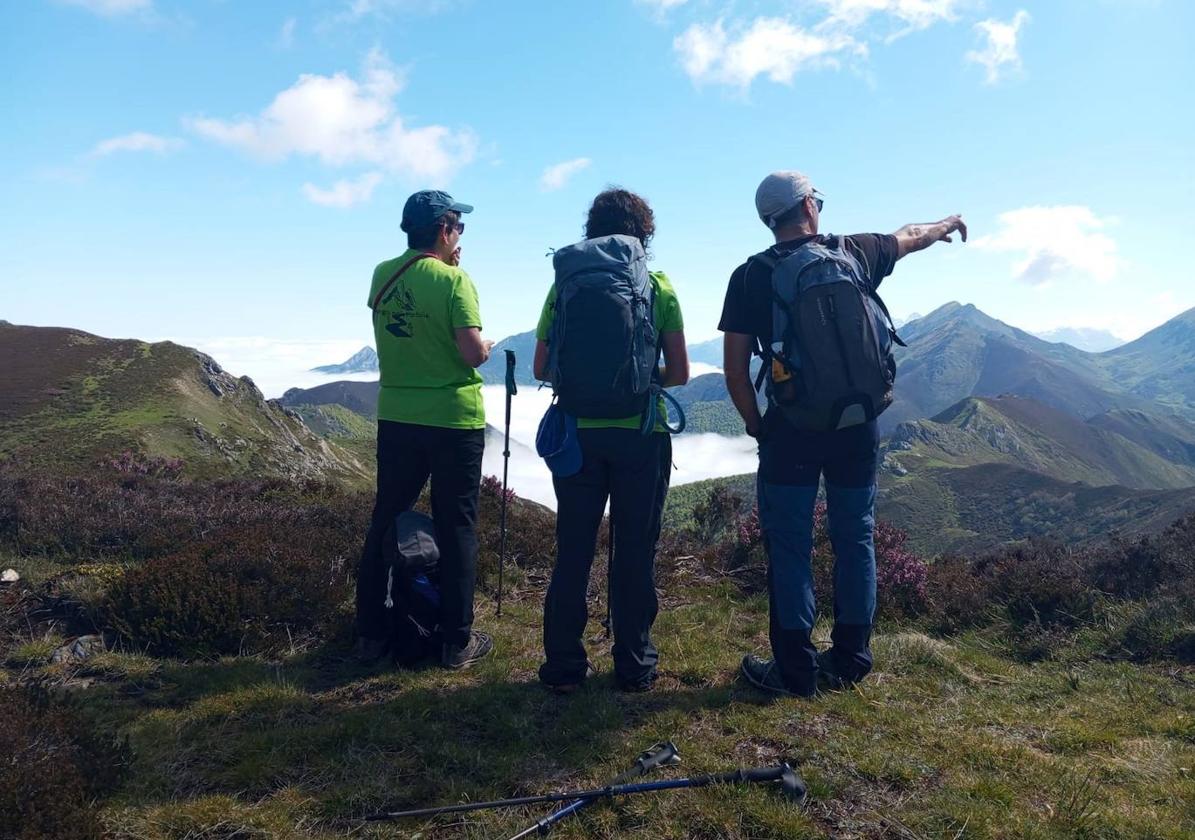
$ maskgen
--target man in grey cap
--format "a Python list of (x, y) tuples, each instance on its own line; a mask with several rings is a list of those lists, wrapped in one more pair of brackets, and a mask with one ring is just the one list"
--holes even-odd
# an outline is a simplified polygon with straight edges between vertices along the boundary
[(363, 550), (357, 582), (357, 656), (364, 661), (375, 661), (387, 652), (391, 621), (386, 607), (388, 574), (383, 559), (384, 540), (393, 538), (391, 530), (398, 514), (412, 507), (430, 477), (432, 509), (440, 555), (441, 605), (439, 627), (443, 637), (441, 663), (448, 668), (463, 668), (492, 651), (491, 637), (473, 629), (473, 604), (478, 548), (476, 529), (485, 423), (482, 380), (476, 369), (488, 359), (493, 342), (482, 339), (477, 289), (460, 265), (459, 242), (465, 226), (460, 217), (474, 209), (441, 191), (427, 190), (412, 194), (404, 206), (401, 229), (407, 234), (408, 249), (396, 258), (382, 262), (375, 269), (367, 303), (371, 310), (381, 376), (378, 402), (377, 495), (371, 524)]
[[(895, 366), (891, 360), (887, 313), (875, 291), (900, 258), (958, 234), (966, 241), (967, 228), (958, 214), (934, 223), (907, 225), (892, 234), (859, 234), (838, 238), (818, 234), (824, 197), (801, 172), (785, 171), (766, 176), (755, 194), (759, 219), (773, 232), (775, 244), (738, 267), (731, 276), (719, 328), (724, 334), (724, 367), (728, 390), (750, 436), (759, 440), (758, 506), (769, 566), (771, 660), (749, 655), (742, 662), (742, 675), (759, 689), (808, 697), (819, 689), (843, 687), (862, 679), (871, 669), (870, 636), (875, 607), (874, 512), (879, 439), (875, 416), (890, 402)], [(865, 410), (832, 414), (832, 425), (815, 428), (794, 423), (792, 405), (810, 400), (810, 389), (824, 394), (814, 361), (784, 357), (797, 342), (796, 333), (822, 327), (837, 340), (823, 341), (819, 332), (812, 352), (879, 362), (880, 373), (872, 378), (882, 392), (878, 402), (861, 399)], [(811, 567), (813, 519), (819, 481), (825, 476), (828, 528), (835, 554), (832, 647), (820, 654), (810, 638), (816, 615)], [(757, 350), (765, 359), (759, 382), (768, 379), (768, 411), (761, 417), (749, 371), (751, 356)], [(840, 371), (848, 383), (831, 383), (845, 391), (855, 387), (862, 365), (823, 365), (819, 372)], [(794, 298), (778, 304), (773, 284), (785, 271), (787, 296), (809, 295), (813, 308), (802, 309)], [(858, 350), (849, 346), (853, 336), (875, 334), (879, 344)], [(859, 330), (839, 329), (846, 320), (843, 302), (866, 314), (849, 324)], [(829, 285), (814, 286), (826, 280), (846, 280), (835, 287), (854, 290), (830, 301)], [(816, 270), (841, 273), (815, 279), (801, 273), (816, 262)], [(785, 405), (783, 384), (800, 378), (793, 390)], [(773, 336), (774, 324), (784, 325), (785, 336)]]

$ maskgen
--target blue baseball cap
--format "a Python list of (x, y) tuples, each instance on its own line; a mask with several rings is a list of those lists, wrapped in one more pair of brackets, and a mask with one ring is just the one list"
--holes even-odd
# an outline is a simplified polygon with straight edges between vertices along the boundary
[(463, 214), (472, 212), (474, 206), (457, 202), (448, 193), (438, 190), (424, 190), (412, 194), (405, 203), (402, 217), (401, 230), (407, 232), (432, 226), (450, 210)]
[(577, 433), (576, 418), (562, 410), (554, 401), (548, 408), (539, 424), (536, 440), (537, 453), (544, 459), (552, 474), (557, 477), (568, 477), (580, 471), (582, 467), (582, 452)]

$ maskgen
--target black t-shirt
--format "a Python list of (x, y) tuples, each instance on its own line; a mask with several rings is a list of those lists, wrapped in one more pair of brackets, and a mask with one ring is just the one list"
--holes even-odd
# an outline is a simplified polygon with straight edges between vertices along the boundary
[[(771, 274), (762, 263), (746, 262), (735, 269), (731, 276), (718, 329), (723, 332), (732, 332), (756, 336), (765, 347), (771, 343), (772, 317), (772, 297)], [(891, 234), (853, 234), (846, 238), (847, 246), (865, 269), (865, 277), (875, 290), (894, 267), (898, 253), (896, 239)], [(776, 257), (783, 257), (815, 238), (826, 244), (830, 238), (820, 235), (813, 235), (776, 244), (770, 249)]]

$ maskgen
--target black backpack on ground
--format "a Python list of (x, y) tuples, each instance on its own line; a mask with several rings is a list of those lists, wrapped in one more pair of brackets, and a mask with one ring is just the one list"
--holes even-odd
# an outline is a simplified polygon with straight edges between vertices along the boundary
[(764, 362), (756, 382), (757, 391), (766, 378), (768, 398), (797, 429), (826, 432), (875, 420), (892, 402), (896, 371), (893, 344), (905, 344), (897, 336), (887, 309), (872, 287), (858, 259), (850, 251), (844, 236), (809, 241), (787, 255), (778, 255), (772, 248), (751, 258), (748, 267), (757, 262), (771, 272), (773, 305), (772, 344), (759, 350)]
[(555, 314), (548, 342), (547, 376), (563, 409), (572, 416), (592, 418), (621, 418), (645, 413), (656, 390), (652, 387), (661, 351), (654, 323), (654, 290), (646, 264), (646, 256), (640, 240), (630, 236), (613, 235), (589, 239), (557, 250), (554, 255), (555, 281)]
[(439, 551), (435, 539), (434, 523), (430, 516), (417, 511), (406, 511), (398, 515), (384, 542), (383, 554), (388, 570), (386, 607), (390, 616), (392, 650), (395, 662), (402, 667), (412, 667), (441, 655), (442, 636), (439, 624), (441, 596), (440, 588)]

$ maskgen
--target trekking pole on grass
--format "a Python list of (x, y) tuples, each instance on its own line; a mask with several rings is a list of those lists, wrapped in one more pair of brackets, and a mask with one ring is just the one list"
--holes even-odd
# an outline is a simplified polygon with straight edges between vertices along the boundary
[[(675, 745), (670, 741), (655, 745), (641, 754), (632, 767), (613, 779), (609, 784), (616, 785), (627, 783), (646, 774), (655, 768), (679, 764), (680, 758)], [(594, 803), (597, 799), (579, 799), (566, 805), (514, 836), (509, 840), (522, 840), (535, 834), (545, 837), (551, 830), (555, 823)]]
[(518, 392), (515, 380), (515, 352), (506, 348), (505, 383), (505, 431), (503, 456), (504, 460), (500, 522), (500, 559), (496, 614), (501, 617), (504, 566), (506, 547), (507, 526), (506, 522), (508, 493), (507, 489), (510, 452), (510, 434), (512, 397)]
[(367, 822), (412, 817), (429, 817), (443, 814), (467, 812), (497, 808), (576, 800), (588, 800), (666, 790), (704, 787), (721, 784), (762, 783), (780, 782), (781, 790), (786, 799), (799, 805), (804, 804), (808, 793), (805, 782), (786, 762), (777, 766), (738, 770), (679, 779), (612, 785), (601, 788), (489, 801), (375, 814), (364, 817)]

